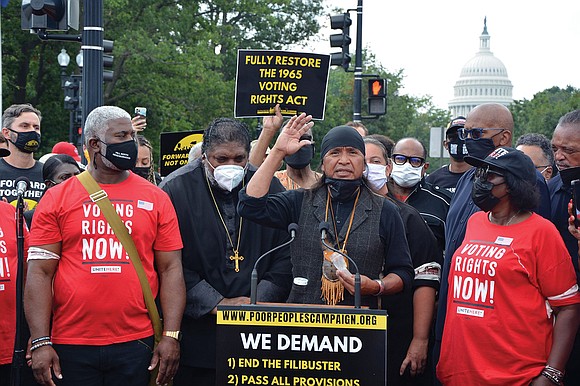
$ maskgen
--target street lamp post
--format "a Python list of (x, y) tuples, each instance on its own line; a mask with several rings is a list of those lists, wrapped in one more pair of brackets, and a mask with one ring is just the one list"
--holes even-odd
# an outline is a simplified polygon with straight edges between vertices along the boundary
[(70, 57), (66, 50), (66, 49), (63, 48), (57, 57), (57, 60), (61, 69), (61, 88), (64, 88), (64, 84), (67, 76), (67, 68), (70, 62)]
[[(63, 88), (64, 94), (64, 108), (70, 111), (69, 120), (69, 142), (78, 146), (77, 136), (75, 127), (80, 126), (80, 122), (77, 126), (78, 117), (81, 115), (82, 101), (80, 97), (80, 90), (82, 75), (73, 74), (67, 75), (67, 69), (70, 62), (70, 56), (63, 47), (57, 58), (59, 64), (61, 68), (61, 88)], [(76, 57), (76, 62), (82, 72), (83, 58), (82, 53), (79, 53)]]

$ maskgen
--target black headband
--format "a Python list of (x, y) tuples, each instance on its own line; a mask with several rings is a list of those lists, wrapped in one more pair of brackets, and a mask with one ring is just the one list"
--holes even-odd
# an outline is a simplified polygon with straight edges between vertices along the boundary
[(324, 137), (321, 144), (321, 158), (323, 158), (328, 151), (334, 148), (341, 147), (352, 147), (360, 150), (364, 157), (365, 154), (365, 145), (362, 137), (355, 128), (348, 126), (338, 126), (331, 129)]

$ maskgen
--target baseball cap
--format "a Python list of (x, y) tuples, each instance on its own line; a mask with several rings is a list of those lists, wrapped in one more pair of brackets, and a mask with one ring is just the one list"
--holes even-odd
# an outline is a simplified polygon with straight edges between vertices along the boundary
[(462, 116), (458, 116), (458, 117), (452, 119), (449, 123), (446, 130), (446, 134), (447, 134), (455, 128), (455, 132), (458, 128), (463, 128), (465, 124), (466, 120), (466, 118)]
[(66, 142), (60, 142), (56, 144), (55, 144), (52, 149), (52, 153), (59, 154), (66, 154), (72, 157), (75, 161), (80, 162), (81, 160), (77, 149), (73, 144)]
[(512, 174), (517, 179), (526, 181), (534, 185), (536, 181), (536, 170), (532, 161), (529, 157), (522, 152), (514, 148), (508, 147), (499, 147), (492, 151), (484, 160), (471, 156), (466, 156), (464, 159), (467, 163), (476, 167), (482, 167), (491, 166), (495, 168)]

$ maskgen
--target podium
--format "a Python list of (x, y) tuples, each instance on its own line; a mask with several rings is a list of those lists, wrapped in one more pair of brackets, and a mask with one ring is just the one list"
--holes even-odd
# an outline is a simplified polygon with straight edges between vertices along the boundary
[(334, 307), (321, 305), (259, 304), (258, 305), (218, 306), (217, 323), (217, 340), (216, 385), (333, 386), (353, 386), (386, 385), (387, 312), (383, 310), (357, 309), (349, 307)]

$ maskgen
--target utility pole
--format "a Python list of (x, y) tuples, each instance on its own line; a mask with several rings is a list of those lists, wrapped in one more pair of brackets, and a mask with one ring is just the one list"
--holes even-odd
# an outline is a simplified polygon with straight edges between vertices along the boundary
[(362, 27), (363, 5), (363, 0), (358, 0), (356, 12), (357, 12), (357, 31), (355, 53), (354, 85), (353, 102), (353, 122), (362, 122), (361, 112), (362, 106), (361, 98), (362, 96), (362, 79), (363, 75), (362, 70)]
[[(94, 109), (102, 105), (103, 101), (103, 38), (104, 34), (103, 23), (103, 0), (84, 1), (84, 19), (82, 37), (83, 66), (82, 89), (82, 116), (83, 128), (81, 142), (83, 145), (85, 140), (84, 127), (84, 123), (89, 113)], [(80, 152), (84, 162), (84, 152)]]

